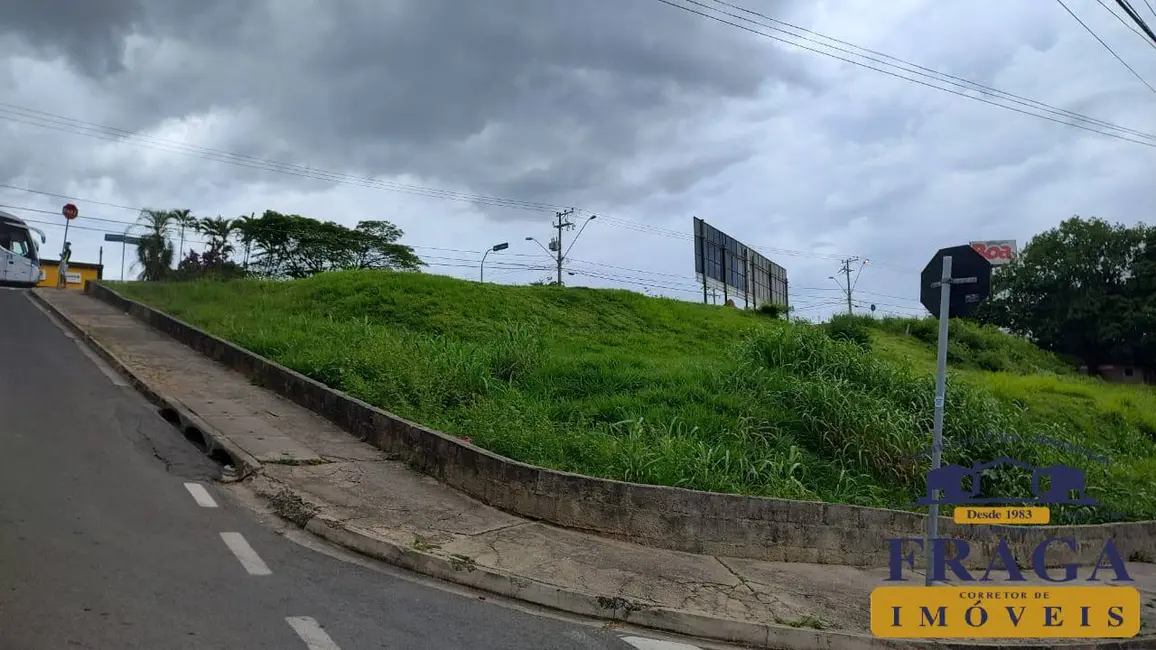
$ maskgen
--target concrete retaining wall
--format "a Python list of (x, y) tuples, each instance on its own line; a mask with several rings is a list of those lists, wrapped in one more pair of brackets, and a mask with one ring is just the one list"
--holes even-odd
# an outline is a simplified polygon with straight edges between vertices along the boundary
[[(925, 515), (847, 505), (748, 497), (620, 482), (538, 468), (501, 457), (446, 435), (407, 421), (308, 378), (142, 304), (127, 299), (97, 282), (88, 282), (85, 290), (266, 388), (326, 418), (382, 450), (399, 455), (420, 470), (492, 506), (522, 516), (652, 546), (692, 552), (775, 561), (808, 562), (862, 566), (885, 566), (889, 559), (885, 537), (921, 538)], [(969, 566), (986, 566), (998, 537), (1004, 537), (1023, 566), (1030, 562), (1033, 548), (1046, 537), (1072, 538), (1079, 544), (1075, 552), (1054, 544), (1048, 562), (1094, 562), (1109, 537), (1125, 557), (1156, 558), (1156, 521), (1077, 526), (959, 526), (941, 517), (940, 536), (966, 539), (971, 547)]]

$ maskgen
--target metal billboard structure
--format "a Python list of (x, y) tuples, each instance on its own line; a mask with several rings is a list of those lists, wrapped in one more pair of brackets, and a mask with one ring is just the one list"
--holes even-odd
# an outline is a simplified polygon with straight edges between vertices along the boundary
[(765, 304), (775, 304), (785, 309), (789, 306), (787, 273), (785, 268), (775, 263), (734, 238), (711, 226), (698, 217), (693, 217), (696, 277), (703, 287), (703, 302), (708, 303), (708, 290), (722, 291), (724, 301), (742, 299), (744, 307), (759, 307)]

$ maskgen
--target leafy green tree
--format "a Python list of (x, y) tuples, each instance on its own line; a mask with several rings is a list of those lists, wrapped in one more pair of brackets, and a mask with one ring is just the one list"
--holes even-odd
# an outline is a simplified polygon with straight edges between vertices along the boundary
[(288, 215), (268, 210), (261, 217), (250, 221), (245, 227), (245, 236), (250, 238), (254, 252), (251, 266), (256, 273), (271, 277), (305, 278), (325, 271), (351, 269), (381, 269), (416, 270), (423, 264), (410, 247), (398, 243), (403, 231), (387, 221), (363, 221), (354, 230), (333, 222), (325, 222), (297, 215)]
[(1144, 244), (1155, 240), (1151, 228), (1143, 225), (1128, 227), (1097, 218), (1083, 219), (1077, 216), (1062, 222), (1058, 227), (1033, 237), (1018, 258), (994, 272), (992, 298), (976, 312), (976, 320), (1000, 326), (1029, 338), (1045, 349), (1078, 358), (1091, 368), (1106, 363), (1153, 364), (1151, 332), (1155, 324), (1152, 272), (1156, 267), (1156, 248)]
[(141, 270), (137, 279), (145, 281), (159, 281), (167, 279), (171, 275), (174, 251), (170, 238), (172, 229), (176, 222), (174, 211), (146, 209), (141, 212), (138, 222), (146, 231), (137, 247), (137, 262)]
[(352, 243), (354, 262), (354, 268), (361, 269), (387, 268), (399, 270), (418, 270), (423, 264), (410, 247), (398, 243), (404, 233), (400, 228), (390, 222), (377, 220), (359, 222), (352, 232)]

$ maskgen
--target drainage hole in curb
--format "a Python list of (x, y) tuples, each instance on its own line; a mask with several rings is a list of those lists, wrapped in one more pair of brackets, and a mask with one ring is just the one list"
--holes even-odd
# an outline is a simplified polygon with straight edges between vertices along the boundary
[(231, 455), (227, 453), (224, 449), (216, 448), (209, 453), (209, 458), (218, 464), (224, 466), (231, 466), (235, 467), (238, 465), (234, 460)]
[(196, 427), (187, 427), (184, 431), (184, 437), (195, 446), (203, 453), (207, 453), (208, 447), (203, 434)]
[(159, 413), (163, 419), (173, 425), (178, 426), (180, 425), (180, 417), (176, 410), (168, 407), (159, 409)]

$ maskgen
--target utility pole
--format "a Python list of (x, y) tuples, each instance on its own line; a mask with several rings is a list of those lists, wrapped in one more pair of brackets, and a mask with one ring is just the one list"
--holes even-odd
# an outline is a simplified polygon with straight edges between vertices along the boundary
[(556, 239), (556, 248), (557, 282), (558, 286), (562, 286), (563, 251), (562, 246), (562, 233), (563, 229), (573, 228), (574, 224), (565, 218), (573, 214), (574, 210), (572, 207), (556, 213), (557, 222), (553, 227), (557, 229), (558, 233)]
[(551, 225), (558, 231), (557, 236), (551, 239), (549, 246), (543, 246), (538, 240), (531, 236), (525, 237), (526, 241), (533, 241), (555, 260), (557, 285), (562, 287), (563, 264), (568, 254), (588, 224), (597, 218), (597, 214), (587, 217), (569, 247), (563, 250), (562, 245), (562, 230), (575, 228), (574, 223), (566, 219), (576, 211), (573, 207), (556, 213), (557, 222)]
[(859, 257), (853, 257), (842, 260), (843, 265), (838, 272), (846, 276), (846, 289), (845, 289), (847, 305), (847, 313), (852, 315), (852, 290), (850, 274), (851, 272), (851, 264), (859, 260)]

